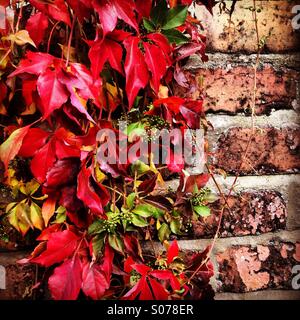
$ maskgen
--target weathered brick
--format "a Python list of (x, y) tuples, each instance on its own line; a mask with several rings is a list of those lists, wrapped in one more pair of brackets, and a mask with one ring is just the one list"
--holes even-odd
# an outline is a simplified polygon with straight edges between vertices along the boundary
[[(287, 216), (286, 204), (279, 193), (271, 191), (257, 191), (253, 192), (244, 192), (239, 195), (231, 196), (228, 198), (227, 202), (230, 207), (230, 211), (227, 207), (224, 211), (223, 216), (220, 233), (220, 237), (244, 236), (249, 235), (256, 235), (264, 233), (276, 231), (280, 229), (285, 229)], [(212, 237), (216, 234), (217, 226), (219, 221), (220, 211), (224, 204), (223, 198), (222, 198), (213, 205), (211, 216), (194, 223), (193, 228), (193, 234), (195, 238), (205, 238)]]
[[(269, 174), (299, 172), (300, 166), (300, 155), (299, 151), (300, 139), (300, 129), (284, 128), (280, 129), (272, 128), (255, 128), (252, 136), (252, 128), (230, 128), (227, 132), (221, 135), (217, 144), (218, 148), (215, 154), (215, 165), (229, 173), (234, 174), (238, 172), (242, 175), (249, 174)], [(250, 138), (251, 142), (248, 148), (247, 157), (243, 160), (248, 144)]]
[[(227, 12), (220, 12), (220, 6), (215, 6), (213, 12), (213, 17), (200, 6), (196, 8), (196, 16), (202, 23), (207, 34), (209, 50), (213, 51), (228, 52), (236, 52), (240, 51), (251, 52), (256, 52), (258, 47), (257, 42), (257, 38), (252, 8), (253, 8), (253, 0), (238, 0), (231, 18)], [(292, 13), (292, 8), (300, 1), (284, 1), (272, 0), (270, 1), (256, 1), (257, 9), (261, 12), (257, 12), (257, 16), (259, 35), (259, 39), (265, 42), (265, 51), (272, 52), (280, 52), (294, 50), (298, 50), (300, 42), (299, 34), (292, 26), (292, 18), (296, 15)], [(227, 8), (231, 7), (232, 1), (225, 1)]]
[[(251, 65), (247, 65), (241, 60), (238, 62), (227, 55), (224, 57), (226, 64), (221, 60), (223, 55), (215, 57), (217, 58), (209, 57), (214, 60), (195, 70), (190, 63), (189, 70), (184, 72), (189, 84), (188, 89), (178, 88), (176, 93), (182, 96), (189, 96), (195, 98), (204, 97), (204, 107), (207, 112), (225, 112), (231, 114), (239, 112), (251, 113), (254, 87), (254, 70)], [(255, 113), (258, 115), (269, 113), (274, 109), (286, 109), (295, 107), (297, 103), (297, 88), (300, 77), (300, 73), (295, 70), (282, 67), (279, 69), (271, 64), (263, 62), (257, 72), (257, 84)], [(194, 58), (195, 67), (197, 63)], [(220, 63), (215, 63), (219, 59)]]
[(218, 277), (219, 285), (219, 291), (232, 292), (247, 292), (265, 289), (293, 289), (291, 284), (293, 276), (292, 271), (293, 266), (299, 264), (299, 257), (300, 243), (285, 243), (274, 240), (267, 245), (257, 245), (256, 247), (246, 246), (235, 246), (228, 249), (221, 253), (217, 254), (217, 262), (219, 266), (219, 273)]
[(31, 299), (33, 294), (32, 288), (35, 284), (36, 274), (36, 266), (30, 265), (26, 265), (26, 266), (18, 264), (17, 261), (23, 258), (28, 256), (28, 253), (0, 253), (0, 265), (5, 268), (6, 278), (6, 289), (0, 289), (0, 300), (12, 300)]

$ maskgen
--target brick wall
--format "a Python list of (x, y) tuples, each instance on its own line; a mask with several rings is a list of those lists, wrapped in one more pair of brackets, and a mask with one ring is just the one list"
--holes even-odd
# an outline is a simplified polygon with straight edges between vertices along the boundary
[[(240, 175), (232, 195), (228, 200), (231, 210), (225, 210), (221, 226), (220, 235), (213, 250), (212, 258), (216, 271), (212, 284), (217, 292), (216, 299), (300, 299), (300, 292), (292, 289), (292, 267), (300, 263), (300, 178), (298, 173), (300, 169), (299, 88), (300, 75), (299, 34), (292, 29), (291, 24), (292, 15), (291, 9), (298, 1), (256, 1), (260, 11), (257, 15), (260, 39), (264, 39), (265, 44), (257, 71), (257, 90), (256, 101), (255, 134), (248, 151), (247, 159), (241, 167), (242, 155), (252, 134), (250, 110), (254, 81), (254, 66), (256, 58), (256, 35), (252, 12), (249, 8), (253, 6), (253, 0), (238, 1), (230, 22), (228, 14), (219, 12), (219, 8), (215, 6), (213, 18), (200, 7), (196, 7), (195, 12), (207, 31), (209, 47), (209, 62), (204, 64), (192, 56), (185, 69), (186, 76), (190, 85), (188, 90), (177, 89), (180, 95), (196, 97), (205, 93), (205, 107), (214, 130), (209, 133), (210, 146), (214, 156), (209, 160), (217, 167), (228, 172), (228, 177), (217, 176), (216, 179), (225, 192), (229, 191), (234, 179), (234, 175), (241, 169)], [(0, 264), (6, 267), (7, 291), (0, 290), (0, 299), (21, 299), (32, 298), (32, 286), (37, 276), (37, 269), (33, 267), (24, 267), (17, 265), (15, 261), (27, 255), (26, 251), (31, 239), (22, 240), (7, 226), (4, 233), (9, 235), (9, 240), (0, 240)], [(211, 243), (217, 228), (220, 208), (222, 204), (221, 200), (212, 207), (213, 214), (206, 220), (200, 221), (193, 226), (193, 239), (179, 241), (180, 247), (184, 250), (190, 251), (201, 250)], [(9, 199), (6, 191), (2, 189), (0, 199), (2, 208)], [(178, 184), (177, 180), (167, 183), (174, 189)], [(216, 190), (214, 183), (209, 181), (210, 188)], [(228, 8), (232, 1), (226, 1)]]
[[(300, 3), (296, 1), (256, 1), (259, 36), (265, 43), (257, 70), (256, 114), (254, 136), (252, 134), (251, 106), (255, 78), (254, 68), (256, 59), (257, 43), (253, 14), (250, 8), (254, 6), (252, 0), (237, 1), (231, 22), (227, 13), (220, 13), (219, 7), (215, 7), (213, 17), (198, 7), (194, 10), (207, 31), (209, 50), (209, 62), (205, 64), (195, 58), (191, 58), (186, 68), (186, 77), (190, 83), (201, 83), (201, 87), (190, 86), (187, 91), (179, 90), (179, 94), (195, 96), (205, 93), (205, 107), (208, 113), (208, 118), (215, 130), (209, 134), (210, 143), (213, 154), (211, 161), (217, 167), (226, 171), (228, 175), (226, 179), (218, 177), (218, 182), (227, 193), (234, 180), (234, 174), (241, 172), (233, 194), (228, 201), (231, 209), (224, 212), (220, 235), (213, 252), (213, 261), (217, 271), (213, 284), (217, 292), (216, 299), (300, 299), (300, 292), (292, 289), (292, 267), (300, 263), (300, 188), (300, 139), (299, 118), (300, 102), (299, 98), (300, 64), (299, 45), (300, 33), (293, 30), (291, 23), (293, 6)], [(182, 249), (193, 250), (210, 244), (218, 223), (218, 202), (214, 207), (214, 214), (206, 221), (201, 221), (194, 226), (194, 240), (181, 242)], [(252, 136), (252, 141), (242, 165), (242, 157)], [(231, 1), (226, 1), (227, 7), (231, 6)], [(215, 189), (212, 180), (209, 185)]]

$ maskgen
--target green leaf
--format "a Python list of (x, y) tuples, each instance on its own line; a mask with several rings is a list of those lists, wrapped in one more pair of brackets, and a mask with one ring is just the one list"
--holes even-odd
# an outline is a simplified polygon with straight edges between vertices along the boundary
[(177, 6), (177, 7), (170, 9), (167, 15), (166, 20), (166, 21), (162, 27), (163, 30), (168, 30), (173, 29), (182, 25), (183, 25), (186, 20), (188, 8), (187, 6)]
[(102, 234), (98, 234), (100, 235), (96, 235), (92, 240), (92, 247), (94, 256), (98, 257), (97, 256), (102, 252), (105, 242), (105, 239), (106, 235)]
[(147, 204), (141, 204), (137, 206), (136, 206), (134, 210), (132, 212), (136, 214), (145, 218), (151, 217), (152, 216), (156, 214), (157, 214), (157, 209), (151, 205)]
[(134, 206), (134, 201), (136, 197), (136, 193), (132, 193), (128, 195), (126, 199), (126, 204), (128, 209), (131, 210)]
[(138, 136), (142, 136), (145, 132), (145, 124), (144, 124), (140, 122), (135, 122), (126, 127), (126, 129), (124, 133), (128, 136), (128, 141), (131, 142), (133, 141), (134, 137)]
[(136, 171), (137, 171), (137, 176), (142, 175), (150, 171), (151, 169), (150, 167), (143, 162), (139, 160), (138, 160), (133, 163), (131, 168), (133, 173)]
[(88, 231), (89, 235), (93, 235), (101, 233), (106, 230), (104, 228), (104, 222), (102, 220), (98, 220), (96, 221), (92, 224), (89, 226)]
[(219, 198), (217, 195), (211, 192), (205, 196), (203, 200), (209, 203), (213, 203), (217, 201)]
[(165, 241), (163, 240), (168, 240), (171, 233), (171, 231), (168, 225), (169, 224), (163, 223), (158, 231), (158, 237), (161, 242)]
[(164, 25), (168, 12), (167, 2), (164, 0), (159, 0), (157, 4), (152, 10), (150, 15), (151, 19), (156, 26), (160, 26)]
[(193, 206), (193, 209), (195, 213), (199, 215), (199, 216), (206, 217), (210, 216), (211, 212), (210, 208), (206, 206)]
[(142, 227), (140, 228), (148, 226), (148, 222), (146, 220), (139, 216), (135, 214), (133, 214), (132, 221), (133, 225), (137, 226), (138, 227)]
[(115, 234), (109, 234), (108, 236), (108, 240), (111, 247), (115, 250), (122, 254), (124, 253), (124, 245), (120, 237), (121, 236), (119, 236)]
[(152, 32), (154, 32), (156, 28), (154, 23), (151, 21), (145, 18), (143, 18), (143, 24), (146, 30)]
[(162, 33), (167, 37), (169, 42), (171, 43), (175, 43), (177, 45), (181, 45), (189, 42), (190, 41), (189, 38), (188, 38), (179, 31), (175, 29), (170, 29), (172, 30), (163, 30)]
[(172, 220), (170, 224), (170, 228), (172, 232), (173, 233), (177, 235), (181, 235), (183, 234), (180, 229), (181, 229), (181, 224), (179, 220)]

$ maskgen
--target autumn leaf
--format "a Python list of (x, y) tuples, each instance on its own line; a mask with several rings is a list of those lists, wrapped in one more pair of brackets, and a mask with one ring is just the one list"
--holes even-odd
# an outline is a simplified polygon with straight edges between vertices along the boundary
[(103, 211), (104, 206), (109, 202), (110, 197), (109, 193), (104, 186), (96, 182), (92, 176), (91, 167), (86, 168), (84, 164), (78, 176), (78, 182), (77, 195), (80, 200), (82, 200), (85, 205), (90, 208), (91, 212), (97, 215), (102, 216), (104, 215), (104, 209)]
[(75, 257), (67, 260), (61, 265), (55, 268), (53, 275), (49, 279), (48, 283), (51, 294), (54, 300), (76, 300), (79, 294), (81, 288), (82, 282), (82, 268), (80, 260), (77, 254)]
[(7, 171), (10, 161), (14, 159), (20, 150), (22, 145), (23, 140), (27, 134), (29, 130), (30, 126), (26, 126), (26, 127), (21, 128), (14, 131), (10, 136), (0, 147), (0, 159), (4, 164), (6, 172)]
[(45, 35), (45, 31), (47, 30), (49, 23), (48, 19), (42, 12), (38, 12), (30, 17), (27, 22), (26, 26), (26, 30), (28, 31), (31, 38), (34, 42), (36, 46), (39, 46), (42, 41), (43, 41)]
[(109, 39), (103, 39), (92, 42), (88, 42), (91, 46), (89, 53), (89, 58), (91, 62), (91, 67), (92, 73), (94, 78), (97, 78), (102, 70), (106, 62), (109, 62), (110, 66), (117, 71), (123, 74), (123, 69), (121, 64), (123, 51), (121, 45), (116, 42)]
[(135, 4), (133, 0), (93, 0), (93, 5), (98, 14), (103, 28), (104, 34), (112, 31), (116, 28), (118, 18), (122, 20), (138, 31), (138, 27), (135, 16), (134, 12)]
[(64, 230), (66, 231), (56, 232), (49, 235), (49, 240), (47, 243), (47, 249), (39, 256), (31, 260), (31, 262), (40, 264), (41, 265), (47, 267), (60, 262), (69, 257), (73, 254), (78, 245), (78, 241), (80, 238), (72, 232), (68, 230)]
[(50, 220), (53, 216), (55, 212), (56, 203), (56, 199), (52, 197), (50, 197), (43, 203), (42, 210), (42, 216), (46, 227), (47, 227)]
[(15, 71), (9, 75), (9, 78), (11, 78), (18, 75), (26, 73), (35, 75), (39, 75), (46, 71), (47, 68), (53, 63), (55, 58), (52, 56), (48, 54), (39, 52), (35, 52), (27, 51), (25, 59), (22, 59), (19, 65)]
[(126, 91), (128, 96), (129, 106), (130, 109), (133, 105), (134, 101), (140, 89), (144, 88), (147, 84), (149, 79), (149, 75), (147, 66), (145, 62), (144, 57), (142, 53), (139, 48), (139, 43), (140, 41), (138, 37), (129, 37), (124, 41), (124, 45), (126, 49), (127, 53), (125, 62), (126, 84)]
[(102, 269), (102, 266), (94, 263), (91, 265), (88, 263), (84, 265), (83, 270), (82, 276), (83, 280), (82, 285), (82, 289), (85, 295), (95, 300), (100, 300), (104, 295), (105, 291), (109, 288), (110, 282), (111, 281), (108, 282), (104, 273)]
[(145, 61), (152, 75), (152, 85), (155, 92), (158, 93), (160, 85), (160, 81), (165, 74), (167, 70), (167, 63), (163, 52), (160, 48), (155, 45), (146, 42), (144, 43), (145, 53)]
[(43, 104), (43, 115), (46, 120), (51, 113), (55, 110), (59, 108), (65, 103), (67, 102), (69, 96), (66, 89), (64, 85), (59, 81), (57, 73), (55, 70), (46, 70), (43, 74), (39, 76), (37, 84), (37, 89)]

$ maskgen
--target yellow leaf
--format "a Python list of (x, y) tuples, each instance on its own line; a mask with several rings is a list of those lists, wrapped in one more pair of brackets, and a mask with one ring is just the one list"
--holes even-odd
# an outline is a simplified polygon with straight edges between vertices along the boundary
[(168, 96), (168, 91), (169, 91), (168, 87), (161, 85), (160, 84), (158, 96), (159, 99), (163, 99), (168, 98), (169, 94)]
[(23, 194), (28, 195), (32, 195), (39, 189), (40, 185), (36, 180), (31, 180), (31, 181), (25, 184), (21, 185), (20, 190)]
[(97, 182), (102, 183), (105, 179), (106, 181), (107, 176), (100, 170), (99, 166), (98, 162), (95, 168), (95, 174), (97, 181)]
[(10, 136), (0, 147), (0, 160), (4, 163), (6, 171), (6, 175), (7, 174), (7, 170), (8, 168), (9, 162), (15, 158), (19, 151), (22, 145), (23, 140), (26, 135), (27, 134), (30, 127), (31, 126), (27, 126), (22, 128), (21, 128), (14, 131)]
[(42, 216), (41, 209), (37, 204), (33, 203), (32, 203), (30, 207), (30, 219), (34, 227), (40, 230), (43, 230), (44, 226), (44, 221)]
[(7, 40), (11, 40), (10, 41), (15, 43), (20, 46), (27, 44), (30, 44), (36, 48), (36, 46), (32, 39), (31, 39), (29, 34), (27, 30), (21, 30), (17, 32), (17, 33), (9, 35), (8, 37), (3, 37)]

